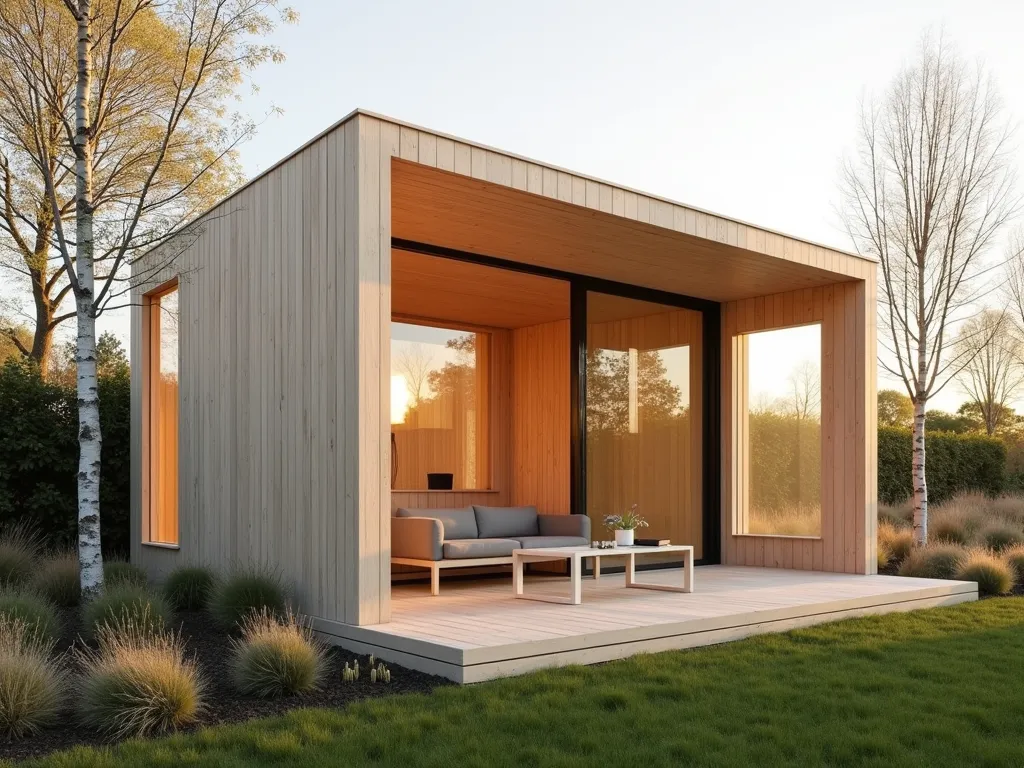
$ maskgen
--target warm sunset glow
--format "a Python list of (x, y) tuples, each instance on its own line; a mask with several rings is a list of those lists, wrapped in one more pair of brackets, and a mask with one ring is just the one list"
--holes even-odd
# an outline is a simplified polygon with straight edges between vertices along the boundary
[(391, 424), (403, 424), (409, 404), (410, 396), (405, 376), (401, 374), (396, 374), (391, 376), (391, 393), (390, 397), (391, 419)]

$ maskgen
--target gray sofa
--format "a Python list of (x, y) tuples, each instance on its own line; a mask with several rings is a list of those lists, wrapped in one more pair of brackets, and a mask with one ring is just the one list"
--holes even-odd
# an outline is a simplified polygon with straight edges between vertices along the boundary
[(535, 506), (497, 507), (473, 505), (465, 508), (445, 509), (399, 509), (391, 521), (391, 551), (393, 563), (430, 568), (431, 575), (431, 593), (439, 594), (439, 571), (444, 568), (469, 567), (511, 563), (513, 549), (565, 546), (582, 546), (590, 544), (590, 519), (584, 515), (539, 515)]

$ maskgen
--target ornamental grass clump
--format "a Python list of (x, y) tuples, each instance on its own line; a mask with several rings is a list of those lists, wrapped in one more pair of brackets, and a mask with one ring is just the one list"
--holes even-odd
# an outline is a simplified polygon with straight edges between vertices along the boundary
[(998, 497), (990, 501), (990, 507), (993, 512), (1007, 522), (1020, 526), (1024, 526), (1024, 497), (1018, 495), (1014, 496), (1007, 495)]
[(303, 693), (318, 688), (324, 678), (326, 670), (326, 648), (315, 637), (309, 627), (288, 612), (283, 618), (266, 609), (246, 617), (241, 624), (242, 638), (234, 640), (230, 665), (234, 685), (243, 694), (265, 698), (270, 698)]
[(1015, 582), (1018, 584), (1024, 584), (1024, 545), (1015, 545), (1005, 550), (1001, 553), (1004, 560), (1014, 569), (1015, 575)]
[(964, 515), (953, 512), (945, 514), (936, 514), (929, 524), (929, 534), (936, 541), (959, 545), (968, 545), (972, 538), (972, 531)]
[(169, 575), (163, 585), (163, 595), (174, 610), (194, 610), (206, 608), (217, 581), (216, 576), (212, 570), (195, 566), (185, 566), (173, 570)]
[(66, 670), (62, 659), (53, 655), (54, 641), (45, 639), (19, 619), (0, 617), (0, 734), (9, 741), (31, 735), (56, 723), (67, 686)]
[(104, 587), (109, 588), (127, 585), (141, 587), (147, 587), (148, 579), (146, 572), (138, 566), (122, 559), (109, 559), (104, 561), (103, 568)]
[(98, 650), (86, 649), (80, 652), (82, 671), (79, 711), (82, 723), (108, 737), (118, 739), (173, 731), (195, 722), (202, 710), (204, 685), (195, 660), (185, 658), (183, 640), (173, 631), (154, 634), (147, 622), (128, 619), (101, 625), (97, 630)]
[(897, 528), (907, 528), (912, 527), (912, 507), (908, 504), (904, 504), (900, 506), (889, 506), (880, 504), (878, 510), (878, 524), (887, 523)]
[(957, 570), (955, 576), (959, 580), (977, 582), (980, 595), (1003, 595), (1011, 592), (1016, 582), (1016, 576), (1013, 566), (994, 553), (983, 549), (973, 549), (966, 556)]
[(877, 545), (877, 566), (879, 570), (885, 569), (889, 565), (893, 558), (893, 554), (886, 543), (879, 541)]
[(967, 555), (967, 551), (962, 547), (950, 544), (938, 543), (912, 549), (900, 566), (899, 576), (938, 579), (954, 579), (957, 571)]
[(995, 551), (999, 552), (1024, 543), (1024, 535), (1019, 526), (1007, 523), (996, 522), (982, 530), (979, 537), (981, 543), (986, 547)]
[(151, 634), (160, 634), (170, 625), (173, 617), (172, 612), (161, 596), (153, 594), (145, 588), (128, 584), (112, 587), (107, 587), (102, 594), (86, 604), (84, 612), (85, 631), (87, 636), (97, 639), (100, 629), (105, 625), (130, 625), (137, 631), (147, 631)]
[(905, 559), (913, 547), (914, 543), (913, 531), (908, 528), (899, 528), (889, 523), (881, 522), (878, 526), (877, 538), (879, 549), (884, 547), (891, 555), (891, 562), (897, 565)]
[(81, 603), (81, 592), (78, 555), (74, 550), (66, 550), (49, 555), (40, 562), (31, 583), (34, 590), (55, 605), (61, 607), (74, 607)]
[(287, 611), (287, 594), (279, 574), (275, 570), (261, 566), (251, 566), (235, 571), (215, 586), (209, 602), (209, 611), (223, 629), (232, 630), (241, 627), (243, 623), (250, 615), (264, 613), (277, 616), (284, 616)]
[(0, 531), (0, 586), (17, 586), (29, 582), (33, 575), (36, 561), (42, 549), (42, 540), (37, 531), (29, 525), (19, 523), (7, 526)]
[(8, 622), (19, 621), (43, 643), (55, 643), (60, 631), (60, 621), (54, 606), (41, 596), (25, 588), (9, 588), (0, 590), (0, 618)]

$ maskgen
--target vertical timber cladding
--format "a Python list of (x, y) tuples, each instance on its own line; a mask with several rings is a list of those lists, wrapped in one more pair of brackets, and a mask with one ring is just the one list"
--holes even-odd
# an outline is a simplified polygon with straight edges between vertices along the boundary
[[(389, 357), (390, 278), (389, 217), (390, 173), (380, 174), (380, 136), (397, 148), (397, 131), (356, 116), (307, 145), (208, 212), (192, 235), (181, 235), (167, 245), (181, 254), (147, 283), (133, 287), (132, 360), (142, 360), (143, 317), (139, 299), (142, 293), (176, 275), (180, 275), (180, 550), (141, 545), (144, 479), (140, 469), (145, 425), (141, 366), (132, 366), (132, 558), (156, 577), (183, 563), (200, 563), (224, 570), (236, 565), (262, 563), (276, 568), (294, 591), (298, 609), (313, 617), (360, 625), (388, 621), (390, 592), (387, 460), (387, 378), (380, 374)], [(159, 264), (166, 255), (155, 251), (146, 262)]]
[[(722, 563), (855, 573), (875, 573), (877, 569), (876, 546), (877, 483), (875, 279), (871, 273), (867, 279), (724, 303), (722, 315), (722, 347), (723, 526)], [(739, 334), (813, 322), (822, 323), (822, 533), (817, 539), (776, 536), (741, 535), (742, 498), (746, 475), (740, 443), (745, 439), (745, 377), (741, 367), (743, 339)]]

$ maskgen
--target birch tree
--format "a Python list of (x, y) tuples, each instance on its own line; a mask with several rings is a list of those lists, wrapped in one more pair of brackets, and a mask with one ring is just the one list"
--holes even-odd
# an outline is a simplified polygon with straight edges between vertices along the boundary
[(983, 311), (963, 324), (956, 341), (954, 354), (959, 356), (966, 362), (957, 377), (961, 386), (979, 412), (985, 432), (991, 437), (1011, 413), (1011, 404), (1024, 382), (1024, 345), (1011, 319), (1005, 312), (990, 309)]
[[(60, 0), (5, 0), (0, 6), (0, 270), (22, 283), (32, 300), (32, 337), (27, 344), (14, 340), (15, 325), (0, 323), (0, 331), (45, 372), (57, 327), (77, 316), (65, 301), (74, 295), (66, 266), (55, 245), (55, 222), (48, 199), (46, 177), (51, 177), (62, 220), (73, 219), (76, 205), (75, 158), (71, 135), (78, 74), (76, 67), (77, 23)], [(154, 128), (151, 111), (170, 112), (179, 90), (169, 82), (177, 68), (180, 49), (160, 1), (138, 8), (106, 0), (93, 4), (97, 37), (93, 49), (94, 84), (102, 84), (102, 112), (92, 123), (94, 208), (102, 213), (133, 199), (143, 183), (151, 160), (158, 152), (162, 134)], [(187, 222), (241, 183), (240, 167), (226, 147), (223, 121), (180, 121), (173, 141), (150, 185), (145, 218), (165, 231)], [(94, 231), (94, 265), (103, 273), (117, 252), (118, 227)], [(124, 15), (139, 11), (112, 41), (106, 34), (106, 23), (119, 9)], [(251, 125), (242, 120), (231, 127), (236, 136), (245, 134)]]
[(921, 545), (927, 542), (928, 500), (926, 472), (925, 413), (929, 399), (939, 392), (967, 361), (950, 349), (950, 340), (982, 286), (985, 258), (994, 238), (1017, 210), (1011, 161), (1011, 135), (997, 91), (983, 67), (966, 65), (944, 38), (925, 35), (913, 61), (897, 76), (883, 97), (866, 101), (861, 109), (857, 153), (845, 162), (841, 174), (844, 222), (856, 250), (878, 259), (880, 283), (879, 341), (884, 353), (879, 364), (902, 382), (914, 405), (912, 474), (915, 540)]
[[(46, 245), (66, 277), (77, 323), (75, 358), (80, 452), (78, 475), (78, 549), (83, 593), (88, 597), (103, 589), (99, 498), (101, 441), (96, 363), (96, 318), (106, 309), (125, 305), (130, 281), (144, 284), (169, 267), (183, 246), (161, 251), (162, 257), (142, 263), (139, 256), (163, 244), (174, 230), (195, 236), (199, 230), (177, 227), (197, 213), (205, 189), (218, 186), (234, 171), (234, 149), (253, 131), (253, 122), (227, 110), (248, 72), (265, 61), (281, 59), (279, 50), (260, 41), (281, 21), (293, 21), (295, 13), (270, 0), (5, 0), (0, 5), (0, 40), (5, 88), (22, 124), (36, 127), (13, 141), (41, 182), (42, 216), (52, 223)], [(61, 54), (75, 65), (68, 76), (31, 39), (61, 26), (69, 28), (71, 48)]]

